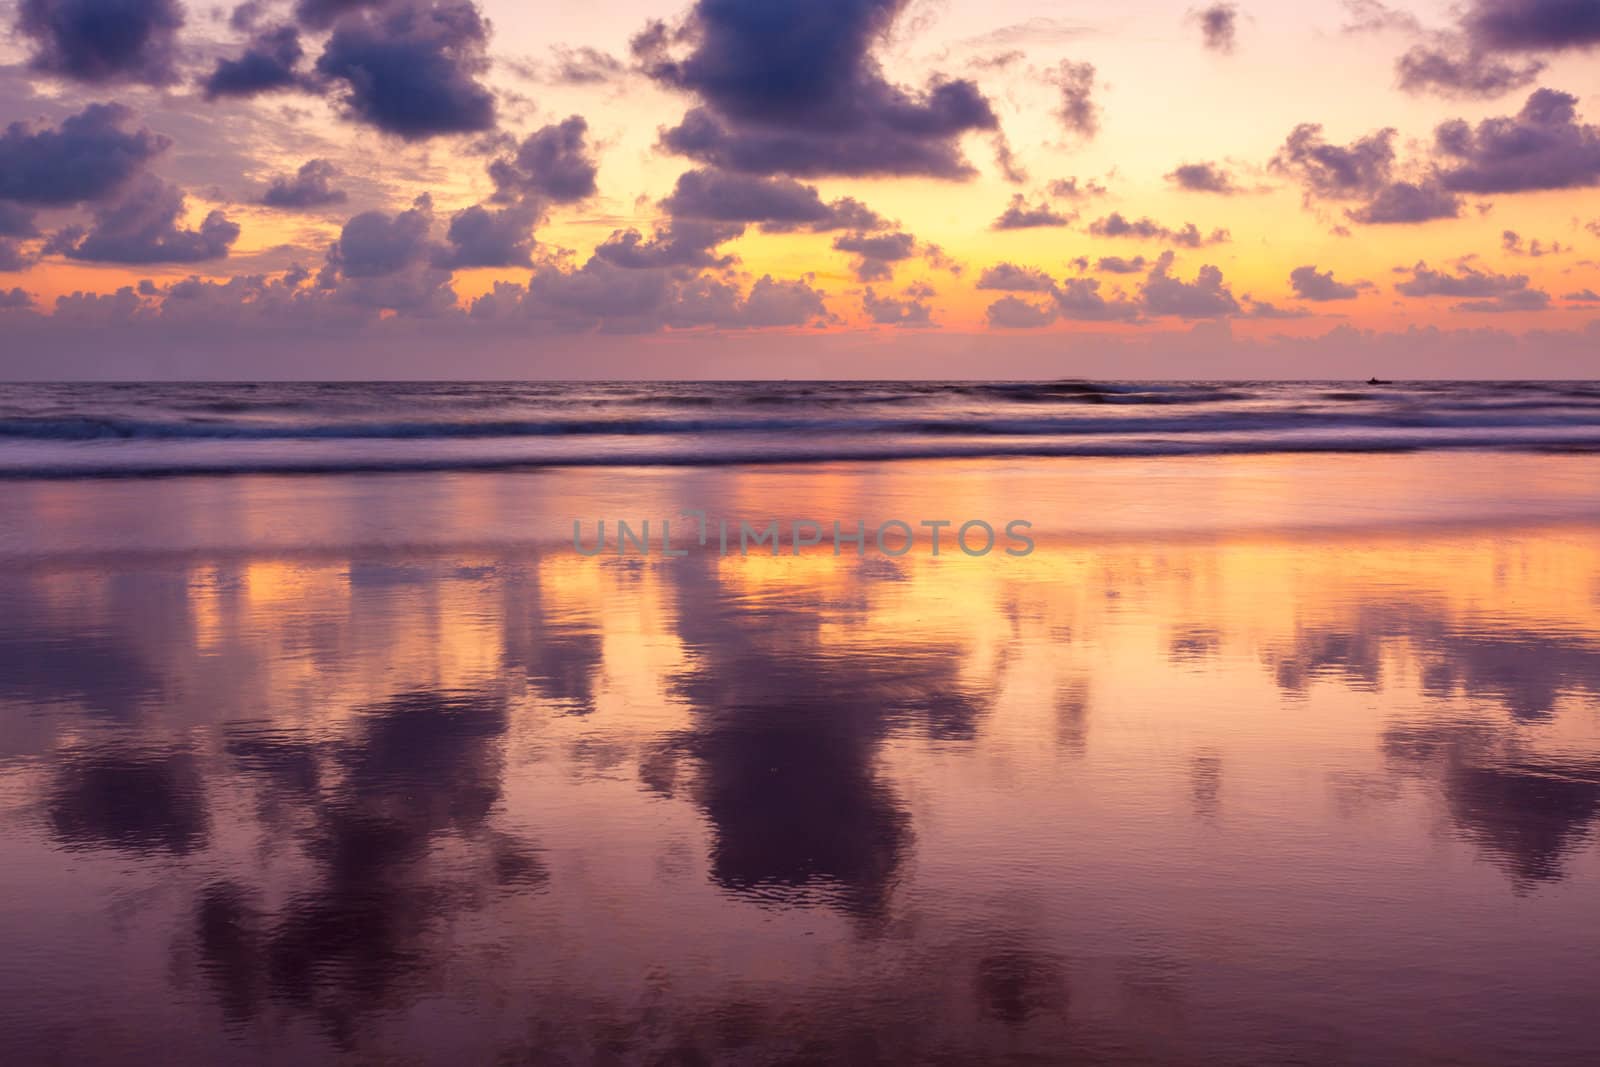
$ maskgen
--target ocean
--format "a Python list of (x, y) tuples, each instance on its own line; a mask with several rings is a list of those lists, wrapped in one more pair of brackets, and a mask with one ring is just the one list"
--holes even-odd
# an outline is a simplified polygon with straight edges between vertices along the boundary
[(218, 472), (492, 469), (545, 466), (698, 465), (864, 460), (1050, 456), (1141, 456), (1458, 449), (1583, 450), (1600, 446), (1600, 385), (1590, 382), (1420, 382), (1373, 386), (1338, 382), (1168, 383), (1088, 383), (697, 382), (693, 383), (443, 383), (15, 384), (0, 386), (0, 477)]

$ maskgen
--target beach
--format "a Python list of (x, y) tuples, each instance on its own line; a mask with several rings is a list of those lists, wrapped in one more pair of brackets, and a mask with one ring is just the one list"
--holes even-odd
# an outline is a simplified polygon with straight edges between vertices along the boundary
[[(1418, 453), (1029, 458), (11, 480), (0, 530), (0, 939), (0, 1023), (14, 1062), (1024, 1062), (1589, 1062), (1600, 1048), (1586, 1001), (1600, 976), (1592, 903), (1600, 871), (1600, 555), (1593, 459), (1584, 454), (1428, 451)], [(574, 520), (669, 518), (696, 509), (733, 518), (1028, 521), (1037, 546), (1029, 555), (806, 550), (582, 556), (570, 541)]]

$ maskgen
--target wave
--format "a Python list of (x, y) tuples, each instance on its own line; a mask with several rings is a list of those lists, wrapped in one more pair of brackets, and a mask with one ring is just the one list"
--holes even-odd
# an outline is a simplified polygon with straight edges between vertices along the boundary
[(1600, 427), (1589, 431), (1520, 436), (1466, 432), (1455, 436), (1392, 434), (1363, 437), (1282, 435), (1231, 438), (1167, 438), (1006, 441), (839, 443), (783, 448), (727, 447), (708, 449), (594, 453), (452, 453), (281, 454), (216, 456), (192, 451), (168, 456), (110, 454), (36, 457), (23, 465), (0, 458), (0, 479), (123, 478), (196, 475), (393, 473), (443, 471), (498, 471), (541, 468), (762, 466), (842, 462), (1030, 458), (1118, 458), (1247, 455), (1277, 453), (1335, 453), (1362, 454), (1437, 451), (1528, 451), (1585, 454), (1600, 454)]

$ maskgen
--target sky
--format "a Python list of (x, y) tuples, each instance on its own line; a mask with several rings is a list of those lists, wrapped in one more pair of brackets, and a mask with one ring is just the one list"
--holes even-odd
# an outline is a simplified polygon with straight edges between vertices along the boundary
[(1114, 5), (1036, 0), (545, 0), (257, 0), (211, 7), (171, 0), (0, 0), (0, 378), (1166, 377), (1594, 377), (1600, 358), (1600, 0), (1310, 0), (1294, 4), (1130, 0)]

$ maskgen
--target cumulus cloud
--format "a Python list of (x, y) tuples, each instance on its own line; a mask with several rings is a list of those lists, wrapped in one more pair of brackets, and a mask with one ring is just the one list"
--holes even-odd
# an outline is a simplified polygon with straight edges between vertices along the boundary
[(1475, 126), (1458, 119), (1440, 125), (1435, 132), (1435, 151), (1440, 160), (1440, 182), (1451, 191), (1481, 194), (1587, 187), (1600, 184), (1600, 127), (1577, 121), (1577, 97), (1550, 89), (1539, 89), (1530, 95), (1518, 115), (1486, 118)]
[(1236, 49), (1238, 10), (1234, 4), (1227, 2), (1219, 2), (1193, 13), (1192, 17), (1200, 28), (1204, 45), (1209, 50), (1229, 55)]
[(295, 174), (274, 176), (259, 202), (263, 205), (294, 210), (301, 210), (343, 203), (347, 198), (346, 192), (333, 186), (331, 181), (341, 173), (335, 165), (325, 159), (311, 159), (301, 165)]
[(362, 10), (339, 19), (317, 62), (316, 73), (344, 86), (343, 102), (350, 117), (407, 140), (421, 140), (440, 135), (487, 131), (495, 125), (495, 97), (476, 79), (488, 69), (488, 25), (472, 0), (412, 0), (372, 10)]
[(1007, 208), (994, 222), (991, 228), (998, 230), (1057, 227), (1068, 226), (1076, 216), (1059, 212), (1043, 201), (1030, 206), (1021, 194), (1016, 194), (1011, 199)]
[(894, 264), (918, 255), (918, 246), (912, 234), (896, 231), (876, 234), (850, 233), (836, 237), (832, 245), (835, 249), (853, 254), (856, 258), (853, 269), (861, 281), (885, 280), (892, 276)]
[(1381, 187), (1364, 206), (1346, 213), (1354, 221), (1370, 224), (1412, 224), (1460, 216), (1460, 199), (1433, 181), (1420, 182), (1396, 181)]
[(451, 271), (435, 262), (442, 253), (432, 238), (434, 220), (432, 198), (425, 194), (416, 199), (411, 208), (393, 215), (377, 210), (357, 214), (346, 221), (337, 240), (329, 247), (324, 268), (317, 279), (317, 289), (335, 302), (374, 311), (386, 309), (424, 315), (445, 313), (456, 306), (456, 295), (450, 287)]
[(211, 74), (202, 83), (203, 95), (212, 100), (222, 97), (252, 97), (264, 93), (301, 87), (305, 82), (297, 68), (304, 55), (297, 27), (285, 24), (263, 31), (252, 38), (244, 53), (236, 59), (219, 59)]
[(1141, 315), (1140, 304), (1115, 295), (1109, 297), (1102, 292), (1100, 280), (1089, 278), (1074, 278), (1063, 281), (1054, 291), (1057, 315), (1062, 318), (1083, 321), (1132, 321)]
[(1215, 229), (1208, 235), (1203, 235), (1197, 226), (1191, 222), (1178, 229), (1172, 229), (1147, 217), (1131, 220), (1118, 212), (1114, 212), (1093, 222), (1089, 225), (1089, 232), (1095, 236), (1168, 241), (1183, 247), (1196, 248), (1209, 244), (1227, 243), (1231, 238), (1227, 230)]
[(32, 70), (90, 84), (135, 83), (163, 86), (177, 82), (177, 32), (184, 22), (183, 7), (175, 0), (53, 0), (21, 0), (15, 24), (17, 33), (31, 42), (33, 50), (28, 64)]
[(1318, 302), (1336, 301), (1355, 298), (1366, 285), (1341, 283), (1335, 280), (1332, 269), (1321, 273), (1313, 264), (1294, 268), (1290, 275), (1290, 283), (1296, 295), (1303, 299)]
[(472, 304), (471, 314), (474, 319), (532, 324), (559, 332), (645, 333), (664, 329), (804, 327), (837, 321), (827, 310), (823, 294), (807, 279), (777, 280), (766, 274), (743, 293), (732, 281), (701, 274), (678, 276), (671, 272), (629, 270), (595, 257), (576, 270), (565, 270), (551, 263), (538, 266), (525, 288), (502, 282)]
[(1108, 191), (1104, 185), (1091, 179), (1081, 181), (1076, 176), (1052, 181), (1047, 188), (1049, 195), (1057, 199), (1066, 200), (1078, 200), (1107, 195)]
[(981, 274), (976, 287), (980, 290), (992, 290), (1016, 292), (1052, 292), (1056, 283), (1048, 274), (1035, 268), (1020, 266), (1006, 261), (985, 269)]
[(1183, 190), (1223, 195), (1233, 195), (1243, 191), (1231, 174), (1221, 165), (1209, 162), (1181, 165), (1166, 175), (1166, 179)]
[(1512, 61), (1467, 46), (1457, 38), (1446, 37), (1412, 47), (1395, 62), (1399, 87), (1410, 93), (1432, 93), (1446, 97), (1472, 99), (1489, 99), (1525, 87), (1537, 79), (1547, 65), (1538, 59)]
[(368, 211), (353, 216), (344, 223), (339, 237), (329, 250), (328, 263), (346, 278), (379, 277), (395, 273), (426, 257), (429, 251), (429, 237), (433, 222), (432, 198), (425, 194), (416, 200), (410, 209), (393, 215), (380, 211)]
[(1460, 303), (1452, 305), (1452, 310), (1479, 313), (1523, 312), (1544, 310), (1550, 302), (1549, 294), (1531, 287), (1529, 277), (1523, 274), (1507, 275), (1478, 269), (1469, 264), (1459, 264), (1455, 274), (1430, 269), (1424, 261), (1409, 269), (1410, 277), (1395, 286), (1396, 291), (1407, 296), (1422, 298), (1443, 296), (1461, 299)]
[(1553, 241), (1548, 244), (1536, 238), (1526, 242), (1517, 231), (1505, 230), (1502, 234), (1502, 249), (1511, 255), (1539, 258), (1549, 255), (1556, 255), (1572, 252), (1573, 248), (1558, 241)]
[(550, 77), (556, 84), (573, 85), (595, 85), (618, 79), (627, 74), (627, 67), (621, 60), (611, 54), (592, 47), (571, 48), (558, 46), (553, 49), (555, 60)]
[(189, 263), (226, 257), (241, 228), (218, 211), (209, 212), (196, 230), (182, 226), (186, 200), (182, 190), (151, 175), (142, 175), (116, 200), (96, 206), (92, 224), (86, 231), (72, 227), (54, 236), (46, 249), (79, 260), (129, 264)]
[(63, 120), (57, 128), (36, 129), (22, 122), (13, 122), (0, 137), (0, 201), (9, 200), (31, 205), (56, 206), (103, 199), (117, 191), (150, 160), (168, 148), (171, 140), (146, 129), (128, 130), (132, 112), (119, 104), (92, 104)]
[(717, 253), (717, 246), (739, 236), (744, 228), (742, 224), (690, 219), (672, 218), (649, 239), (636, 229), (615, 232), (595, 249), (594, 257), (621, 269), (645, 270), (667, 268), (720, 268), (735, 263), (734, 257)]
[(1431, 175), (1417, 180), (1396, 180), (1395, 175), (1394, 128), (1383, 129), (1344, 146), (1327, 142), (1319, 124), (1301, 124), (1291, 133), (1272, 161), (1273, 168), (1300, 180), (1306, 200), (1366, 200), (1364, 204), (1345, 212), (1350, 220), (1370, 224), (1412, 224), (1460, 216), (1460, 199)]
[(583, 116), (573, 115), (558, 123), (547, 125), (528, 135), (517, 148), (514, 157), (494, 160), (489, 167), (489, 174), (496, 187), (495, 199), (502, 203), (528, 198), (560, 203), (581, 201), (595, 194), (598, 168), (586, 140), (588, 126)]
[(678, 178), (673, 192), (661, 202), (661, 207), (677, 217), (759, 224), (766, 232), (787, 232), (803, 228), (816, 232), (845, 229), (864, 231), (882, 228), (886, 222), (854, 198), (841, 198), (824, 204), (816, 188), (791, 178), (729, 173), (706, 168), (687, 171)]
[(1066, 129), (1084, 140), (1091, 140), (1099, 132), (1100, 110), (1093, 98), (1096, 70), (1092, 63), (1063, 60), (1052, 74), (1051, 81), (1060, 88), (1061, 102), (1056, 114)]
[(880, 295), (869, 285), (863, 296), (863, 309), (872, 323), (891, 326), (925, 328), (934, 326), (931, 309), (926, 300), (933, 295), (932, 290), (921, 286), (907, 293), (903, 299)]
[(1141, 291), (1144, 310), (1150, 315), (1179, 317), (1189, 319), (1214, 318), (1241, 314), (1243, 309), (1225, 282), (1221, 270), (1213, 265), (1205, 265), (1200, 268), (1194, 281), (1186, 282), (1171, 275), (1174, 255), (1168, 251), (1162, 255), (1150, 272)]
[(986, 317), (990, 327), (1004, 329), (1029, 329), (1045, 327), (1055, 321), (1057, 314), (1054, 303), (1039, 303), (1008, 295), (1000, 298), (989, 305), (986, 311)]
[(975, 130), (995, 131), (999, 123), (988, 101), (972, 81), (934, 76), (921, 91), (890, 83), (873, 53), (907, 5), (907, 0), (833, 0), (824, 12), (806, 4), (774, 4), (767, 0), (698, 0), (682, 24), (672, 29), (657, 21), (636, 37), (632, 47), (645, 73), (660, 84), (694, 95), (701, 102), (661, 136), (664, 149), (726, 170), (759, 174), (822, 175), (917, 174), (945, 178), (965, 178), (973, 172), (960, 149), (960, 136)]
[(1325, 139), (1321, 124), (1304, 123), (1294, 129), (1273, 159), (1272, 167), (1300, 179), (1308, 197), (1335, 199), (1348, 199), (1375, 194), (1389, 180), (1395, 157), (1393, 143), (1398, 131), (1386, 128), (1345, 146), (1330, 143)]
[(1143, 272), (1147, 265), (1147, 259), (1143, 256), (1128, 258), (1117, 256), (1100, 257), (1096, 262), (1096, 269), (1104, 273), (1123, 274), (1133, 274)]
[(1477, 313), (1500, 313), (1541, 311), (1546, 309), (1550, 302), (1549, 294), (1543, 291), (1534, 289), (1525, 289), (1502, 294), (1490, 299), (1465, 301), (1452, 306), (1452, 310)]
[(531, 267), (534, 242), (533, 228), (539, 220), (536, 209), (520, 204), (498, 209), (475, 205), (453, 215), (446, 234), (447, 245), (436, 252), (433, 259), (434, 265), (450, 269), (496, 267)]

